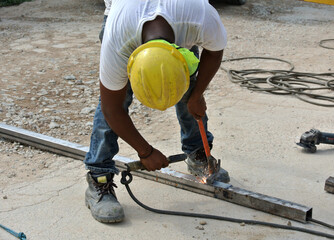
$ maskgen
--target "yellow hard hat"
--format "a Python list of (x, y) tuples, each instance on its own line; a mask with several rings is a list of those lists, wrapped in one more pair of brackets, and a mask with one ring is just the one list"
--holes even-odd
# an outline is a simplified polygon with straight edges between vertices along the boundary
[(132, 89), (136, 98), (146, 106), (163, 111), (170, 107), (175, 105), (182, 97), (189, 87), (189, 72), (186, 60), (180, 52), (174, 47), (169, 44), (158, 42), (148, 42), (138, 47), (131, 55), (128, 62), (127, 69), (128, 75)]

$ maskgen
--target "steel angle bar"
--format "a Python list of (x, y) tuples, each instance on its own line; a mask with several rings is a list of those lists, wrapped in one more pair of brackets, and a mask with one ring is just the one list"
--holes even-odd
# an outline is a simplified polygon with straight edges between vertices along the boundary
[[(1, 123), (0, 124), (0, 137), (13, 141), (21, 142), (21, 143), (65, 156), (80, 160), (84, 159), (89, 148), (82, 145), (59, 139), (48, 136), (23, 129)], [(212, 186), (201, 184), (194, 176), (177, 172), (169, 168), (165, 168), (160, 171), (151, 172), (143, 171), (138, 171), (132, 172), (133, 175), (158, 182), (177, 187), (183, 189), (213, 197), (214, 197), (214, 190)], [(125, 170), (126, 168), (125, 164), (135, 161), (131, 159), (116, 155), (114, 158), (116, 165), (120, 170)]]
[(215, 192), (215, 196), (216, 198), (224, 200), (244, 206), (263, 211), (269, 213), (301, 222), (306, 222), (312, 219), (312, 208), (274, 197), (250, 191), (230, 185), (224, 183), (218, 182), (214, 182)]
[[(161, 169), (163, 170), (153, 172), (141, 171), (136, 171), (132, 172), (133, 175), (193, 192), (207, 196), (216, 198), (240, 205), (301, 222), (306, 222), (312, 218), (312, 208), (277, 198), (253, 192), (220, 182), (216, 182), (212, 185), (207, 185), (198, 181), (194, 176), (173, 170), (168, 168)], [(88, 150), (88, 147), (36, 133), (15, 127), (0, 123), (0, 137), (19, 142), (41, 149), (77, 159), (83, 160)], [(134, 160), (117, 155), (114, 158), (117, 167), (123, 170), (127, 169), (125, 164), (136, 160)]]
[(30, 131), (23, 129), (0, 123), (0, 137), (14, 141), (20, 142), (27, 145), (35, 147), (39, 149), (45, 150), (65, 156), (71, 157), (76, 159), (83, 160), (87, 151), (88, 151), (88, 147), (66, 141), (41, 134)]

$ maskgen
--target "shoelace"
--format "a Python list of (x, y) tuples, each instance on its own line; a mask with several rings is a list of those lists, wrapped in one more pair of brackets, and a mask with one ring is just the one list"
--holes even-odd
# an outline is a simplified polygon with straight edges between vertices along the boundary
[(117, 199), (114, 189), (114, 187), (117, 188), (117, 185), (112, 181), (110, 181), (106, 183), (94, 183), (94, 185), (98, 192), (100, 192), (97, 194), (101, 196), (100, 197), (98, 201), (99, 203), (102, 200), (103, 196), (107, 194), (111, 194)]
[(196, 152), (195, 161), (203, 162), (203, 163), (207, 162), (206, 156), (204, 150), (205, 149), (201, 149)]

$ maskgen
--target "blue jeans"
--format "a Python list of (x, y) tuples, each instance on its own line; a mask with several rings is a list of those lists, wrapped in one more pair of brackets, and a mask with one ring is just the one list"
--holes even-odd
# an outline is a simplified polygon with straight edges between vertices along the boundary
[(106, 15), (104, 15), (103, 22), (102, 23), (101, 30), (99, 34), (99, 38), (101, 43), (102, 43), (104, 31), (106, 22), (108, 16)]
[[(101, 110), (101, 101), (100, 99), (94, 116), (93, 127), (90, 144), (90, 148), (85, 158), (84, 162), (86, 166), (86, 169), (96, 173), (107, 172), (118, 174), (119, 172), (115, 165), (113, 158), (119, 151), (118, 142), (117, 144), (118, 136), (110, 128), (104, 117), (104, 116)], [(180, 101), (175, 105), (177, 118), (181, 129), (181, 135), (182, 151), (188, 154), (194, 152), (203, 147), (202, 141), (197, 121), (194, 118), (188, 111), (187, 103), (192, 90), (196, 82), (196, 73), (191, 76), (189, 88)], [(128, 82), (126, 97), (123, 107), (127, 111), (132, 102), (133, 94), (130, 84)], [(213, 136), (207, 129), (207, 124), (208, 118), (206, 114), (203, 120), (204, 126), (206, 130), (209, 144), (212, 144), (213, 140)], [(192, 50), (198, 58), (198, 49), (195, 45), (191, 50)]]

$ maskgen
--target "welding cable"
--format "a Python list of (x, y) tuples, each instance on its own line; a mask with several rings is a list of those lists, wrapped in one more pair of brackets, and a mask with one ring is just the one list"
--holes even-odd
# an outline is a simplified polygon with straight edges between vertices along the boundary
[(320, 225), (324, 226), (328, 228), (334, 229), (334, 225), (331, 225), (322, 221), (320, 221), (312, 218), (308, 221), (313, 222)]
[[(254, 91), (262, 91), (279, 95), (292, 95), (305, 102), (324, 107), (334, 107), (334, 95), (329, 96), (316, 93), (315, 92), (334, 91), (334, 73), (309, 73), (293, 71), (294, 66), (291, 62), (277, 58), (265, 57), (244, 57), (242, 58), (236, 58), (223, 60), (220, 68), (226, 72), (230, 81), (248, 89)], [(289, 65), (287, 70), (281, 69), (274, 70), (258, 69), (243, 69), (241, 70), (231, 69), (224, 67), (224, 63), (246, 60), (252, 60), (254, 59), (278, 61)]]
[[(123, 171), (122, 174), (121, 183), (126, 186), (127, 191), (130, 196), (138, 205), (147, 210), (153, 212), (160, 214), (169, 215), (189, 217), (210, 219), (224, 221), (232, 222), (236, 223), (254, 225), (259, 225), (281, 229), (297, 231), (306, 233), (331, 239), (334, 239), (334, 235), (326, 233), (308, 229), (304, 228), (285, 225), (267, 222), (261, 221), (242, 219), (233, 218), (221, 216), (205, 214), (175, 211), (163, 210), (152, 208), (144, 204), (137, 199), (132, 192), (129, 186), (132, 180), (132, 174), (128, 171)], [(320, 221), (317, 222), (320, 223)]]
[(321, 40), (319, 43), (319, 47), (320, 46), (324, 48), (330, 49), (334, 49), (333, 47), (329, 47), (323, 44), (326, 42), (334, 41), (334, 39), (323, 39), (325, 40)]

